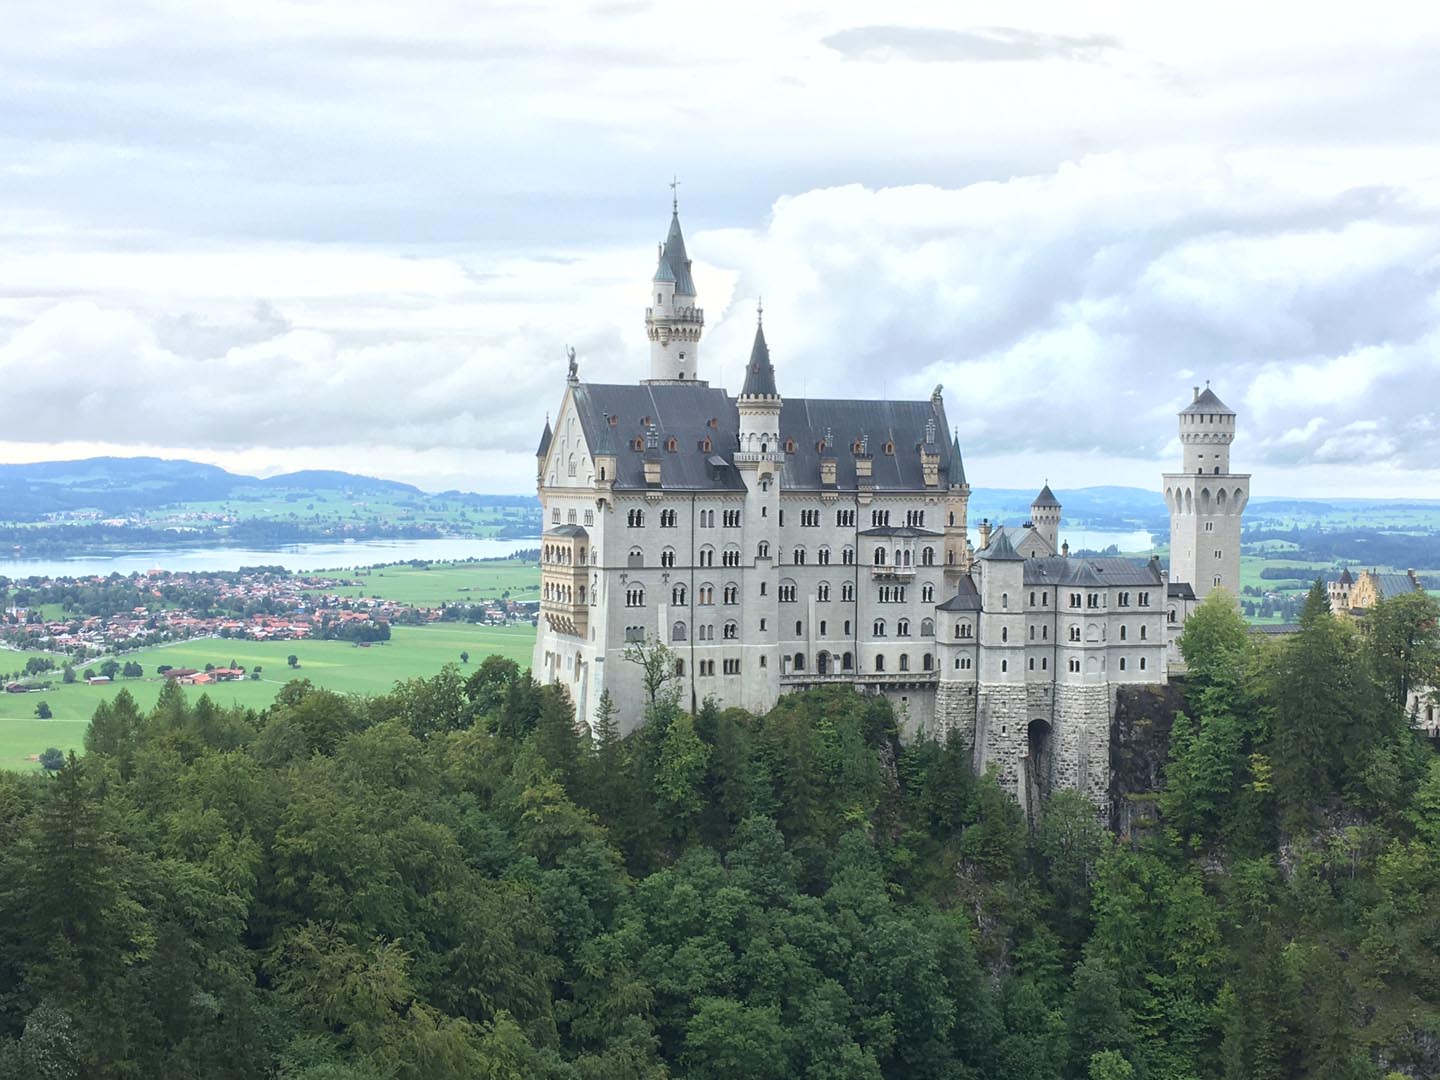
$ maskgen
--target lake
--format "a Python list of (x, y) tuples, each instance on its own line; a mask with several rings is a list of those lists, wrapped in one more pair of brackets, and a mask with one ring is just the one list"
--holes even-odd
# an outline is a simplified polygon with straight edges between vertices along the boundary
[(433, 562), (504, 557), (523, 549), (539, 547), (539, 538), (489, 539), (456, 537), (452, 538), (313, 543), (303, 543), (267, 549), (228, 547), (187, 547), (132, 550), (55, 559), (0, 559), (0, 576), (17, 579), (33, 576), (52, 577), (127, 574), (155, 569), (174, 571), (234, 571), (243, 566), (280, 565), (297, 572), (358, 567), (416, 559)]

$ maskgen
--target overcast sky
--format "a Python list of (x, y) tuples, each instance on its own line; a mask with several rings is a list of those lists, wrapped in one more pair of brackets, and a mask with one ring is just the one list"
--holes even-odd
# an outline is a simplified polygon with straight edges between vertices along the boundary
[(977, 486), (1155, 485), (1179, 457), (1173, 414), (1205, 379), (1241, 414), (1233, 465), (1254, 473), (1256, 494), (1440, 496), (1440, 6), (1411, 3), (1082, 4), (666, 3), (535, 3), (8, 0), (0, 42), (0, 461), (136, 452), (190, 457), (257, 474), (324, 466), (478, 491), (533, 491), (535, 439), (562, 395), (567, 342), (578, 347), (582, 379), (630, 383), (648, 367), (643, 312), (674, 173), (707, 325), (700, 376), (738, 389), (760, 294), (782, 395), (924, 397), (940, 382)]

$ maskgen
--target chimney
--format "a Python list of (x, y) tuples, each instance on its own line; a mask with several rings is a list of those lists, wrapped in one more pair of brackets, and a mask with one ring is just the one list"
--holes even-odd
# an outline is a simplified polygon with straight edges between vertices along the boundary
[(1068, 558), (1069, 552), (1068, 540), (1061, 543), (1061, 555)]
[(869, 488), (872, 483), (872, 459), (869, 451), (868, 434), (861, 433), (861, 448), (859, 453), (855, 455), (857, 482), (859, 486)]
[(992, 529), (991, 525), (987, 518), (982, 520), (979, 526), (980, 545), (982, 550), (989, 547)]
[(1193, 396), (1192, 400), (1198, 400), (1200, 393), (1200, 389), (1198, 385), (1193, 387)]

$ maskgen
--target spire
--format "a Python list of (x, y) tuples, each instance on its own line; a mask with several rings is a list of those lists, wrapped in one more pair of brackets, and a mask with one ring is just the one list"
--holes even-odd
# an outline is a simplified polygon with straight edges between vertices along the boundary
[(1062, 506), (1051, 490), (1047, 482), (1031, 504), (1032, 508), (1059, 508)]
[(674, 281), (676, 295), (694, 297), (696, 292), (691, 271), (691, 261), (688, 257), (678, 216), (678, 203), (672, 210), (672, 218), (667, 237), (660, 251), (659, 263), (654, 281)]
[(760, 318), (764, 310), (757, 307), (757, 328), (743, 388), (740, 394), (742, 398), (760, 397), (779, 398), (774, 371)]
[(545, 424), (536, 453), (537, 458), (542, 458), (547, 454), (552, 442), (553, 435), (547, 412)]
[(953, 430), (952, 435), (952, 454), (948, 474), (951, 486), (965, 485), (966, 481), (962, 455), (958, 438), (958, 430)]

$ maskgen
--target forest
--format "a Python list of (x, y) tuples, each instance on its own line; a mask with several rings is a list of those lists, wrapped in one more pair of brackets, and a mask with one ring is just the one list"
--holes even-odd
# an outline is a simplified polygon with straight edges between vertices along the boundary
[(1422, 594), (1379, 603), (1359, 627), (1331, 616), (1317, 587), (1296, 636), (1260, 641), (1227, 602), (1210, 600), (1187, 623), (1182, 646), (1190, 670), (1151, 824), (1123, 837), (1106, 832), (1094, 805), (1057, 791), (1032, 823), (990, 777), (974, 777), (959, 739), (902, 741), (884, 699), (840, 690), (789, 695), (764, 717), (707, 705), (692, 717), (661, 678), (635, 732), (605, 703), (594, 734), (577, 725), (568, 695), (500, 658), (400, 683), (381, 697), (346, 697), (295, 680), (263, 711), (221, 708), (172, 684), (143, 716), (125, 691), (94, 714), (81, 755), (50, 775), (0, 775), (0, 1077), (341, 1080), (779, 1078), (815, 1080), (1387, 1080), (1440, 1076), (1440, 760), (1406, 723), (1410, 691), (1437, 683), (1436, 604)]

